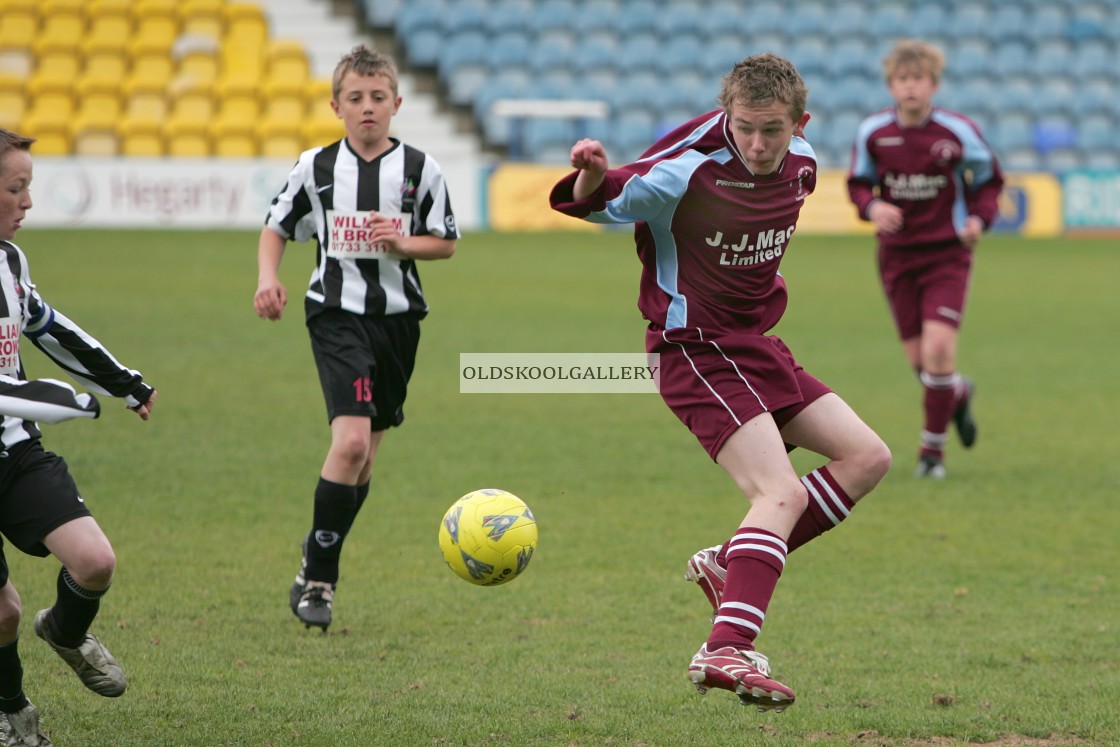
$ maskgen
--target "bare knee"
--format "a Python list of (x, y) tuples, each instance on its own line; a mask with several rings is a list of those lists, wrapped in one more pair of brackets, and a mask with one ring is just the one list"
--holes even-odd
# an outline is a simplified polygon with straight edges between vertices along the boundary
[(344, 434), (336, 435), (332, 442), (330, 450), (333, 458), (351, 468), (360, 468), (364, 466), (369, 457), (370, 445), (370, 436), (368, 432), (363, 433), (349, 432)]
[(15, 640), (17, 636), (21, 619), (21, 599), (12, 584), (8, 583), (0, 589), (0, 644)]
[(876, 436), (861, 447), (854, 458), (856, 471), (860, 474), (865, 493), (874, 488), (888, 472), (892, 463), (892, 455), (888, 446)]
[(108, 588), (111, 583), (115, 570), (116, 558), (111, 546), (107, 542), (85, 548), (82, 552), (70, 558), (66, 568), (72, 578), (79, 586), (92, 591), (100, 591)]

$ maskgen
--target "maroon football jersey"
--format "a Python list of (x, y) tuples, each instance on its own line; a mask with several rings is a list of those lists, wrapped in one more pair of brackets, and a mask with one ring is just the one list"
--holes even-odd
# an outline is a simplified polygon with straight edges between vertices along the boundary
[(734, 143), (725, 111), (720, 110), (691, 120), (659, 140), (635, 163), (609, 170), (601, 187), (582, 201), (572, 199), (576, 173), (566, 176), (554, 188), (549, 200), (555, 210), (597, 223), (634, 223), (637, 251), (643, 265), (638, 305), (646, 319), (666, 329), (690, 327), (716, 331), (761, 334), (774, 327), (787, 307), (786, 283), (777, 270), (795, 229), (802, 202), (816, 187), (817, 163), (812, 149), (804, 139), (794, 136), (788, 153), (775, 173), (764, 175), (751, 174)]
[(903, 229), (894, 234), (878, 236), (883, 247), (909, 247), (958, 241), (958, 234), (969, 214), (978, 217), (989, 227), (998, 215), (998, 197), (1003, 185), (1003, 177), (997, 158), (974, 123), (960, 114), (935, 107), (929, 118), (918, 127), (904, 127), (899, 123), (894, 109), (883, 110), (865, 119), (858, 128), (848, 180), (849, 195), (864, 220), (868, 219), (868, 206), (876, 198), (901, 207), (903, 214)]

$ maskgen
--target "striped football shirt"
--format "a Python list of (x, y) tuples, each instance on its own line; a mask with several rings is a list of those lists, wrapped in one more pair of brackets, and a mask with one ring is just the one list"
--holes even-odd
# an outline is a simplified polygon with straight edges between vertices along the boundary
[(441, 169), (432, 157), (393, 138), (391, 149), (371, 161), (363, 160), (343, 140), (303, 152), (290, 174), (286, 185), (273, 201), (265, 225), (288, 240), (305, 241), (315, 238), (317, 245), (316, 266), (312, 272), (306, 296), (309, 316), (325, 308), (338, 308), (360, 315), (378, 317), (399, 314), (425, 315), (428, 309), (414, 260), (392, 254), (382, 244), (368, 241), (363, 223), (371, 211), (397, 221), (403, 235), (431, 235), (451, 240), (460, 238)]

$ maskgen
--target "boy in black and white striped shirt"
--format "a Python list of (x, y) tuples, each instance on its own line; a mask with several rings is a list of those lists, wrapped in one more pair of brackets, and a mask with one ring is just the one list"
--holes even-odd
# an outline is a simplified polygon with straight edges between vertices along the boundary
[[(39, 611), (34, 620), (35, 633), (46, 641), (92, 691), (109, 698), (123, 694), (128, 679), (107, 649), (89, 631), (115, 571), (115, 555), (108, 540), (81, 497), (65, 461), (42, 447), (36, 421), (55, 422), (72, 417), (96, 417), (100, 409), (91, 394), (78, 394), (67, 384), (50, 380), (27, 381), (19, 353), (20, 338), (27, 339), (76, 380), (95, 391), (124, 399), (127, 406), (147, 421), (158, 394), (137, 372), (121, 365), (101, 343), (43, 300), (31, 279), (25, 254), (12, 241), (32, 203), (29, 189), (33, 172), (30, 147), (34, 140), (0, 128), (0, 530), (8, 541), (26, 554), (42, 557), (52, 553), (61, 563), (54, 606)], [(22, 666), (18, 652), (18, 631), (22, 613), (19, 595), (10, 580), (8, 565), (0, 549), (0, 732), (5, 744), (51, 745), (40, 729), (38, 712), (24, 694)]]
[(312, 528), (304, 543), (303, 563), (289, 594), (292, 611), (308, 626), (329, 627), (342, 543), (368, 493), (372, 463), (385, 430), (403, 422), (403, 406), (419, 340), (419, 322), (428, 312), (415, 261), (449, 258), (459, 236), (440, 166), (429, 156), (389, 136), (390, 122), (401, 104), (394, 61), (361, 44), (343, 57), (334, 72), (332, 107), (346, 127), (343, 140), (302, 152), (281, 193), (273, 200), (258, 246), (259, 281), (253, 304), (260, 318), (279, 320), (288, 296), (277, 274), (287, 241), (317, 240), (317, 259), (304, 302), (312, 348), (326, 402), (332, 438), (315, 492)]

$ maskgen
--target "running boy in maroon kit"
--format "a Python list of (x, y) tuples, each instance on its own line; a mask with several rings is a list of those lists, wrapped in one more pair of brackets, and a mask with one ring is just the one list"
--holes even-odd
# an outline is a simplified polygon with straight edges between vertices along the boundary
[(848, 182), (849, 195), (861, 218), (876, 224), (880, 276), (908, 360), (924, 386), (924, 414), (917, 477), (944, 478), (944, 452), (950, 420), (954, 422), (963, 446), (973, 446), (978, 432), (970, 407), (974, 386), (956, 371), (959, 332), (969, 284), (973, 250), (983, 231), (996, 219), (1003, 180), (997, 159), (975, 124), (960, 114), (936, 107), (932, 102), (945, 62), (939, 48), (918, 40), (900, 41), (884, 60), (885, 77), (896, 106), (867, 117), (858, 129)]
[[(725, 77), (719, 99), (722, 108), (692, 120), (657, 142), (635, 163), (611, 170), (602, 143), (585, 139), (572, 146), (571, 163), (577, 170), (554, 187), (550, 203), (560, 212), (598, 223), (635, 223), (635, 242), (643, 266), (638, 305), (647, 322), (646, 351), (660, 355), (662, 398), (748, 498), (751, 507), (725, 548), (702, 549), (689, 561), (689, 577), (699, 582), (716, 610), (712, 632), (691, 661), (687, 675), (702, 693), (712, 686), (736, 692), (743, 703), (780, 711), (795, 701), (794, 691), (771, 676), (768, 659), (753, 648), (788, 553), (836, 525), (889, 469), (890, 452), (843, 400), (802, 368), (779, 338), (765, 334), (781, 318), (787, 303), (786, 283), (777, 270), (795, 228), (802, 202), (815, 188), (817, 165), (811, 146), (799, 136), (808, 120), (805, 83), (790, 62), (766, 53), (743, 60)], [(801, 480), (793, 470), (785, 444), (817, 452), (830, 461)]]

